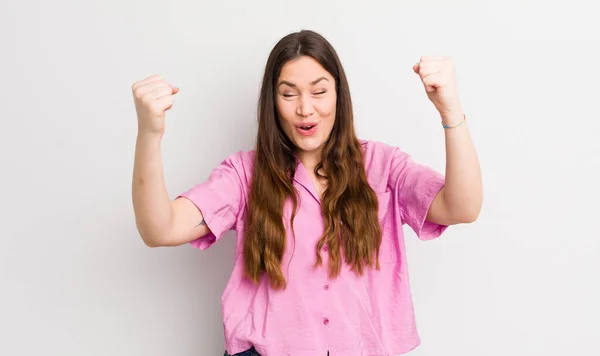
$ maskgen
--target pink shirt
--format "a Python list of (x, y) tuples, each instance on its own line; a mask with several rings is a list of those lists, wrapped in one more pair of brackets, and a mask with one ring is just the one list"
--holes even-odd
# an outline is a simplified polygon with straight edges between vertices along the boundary
[[(361, 278), (343, 265), (341, 276), (332, 280), (328, 278), (327, 268), (328, 254), (322, 253), (324, 266), (317, 269), (312, 268), (316, 261), (315, 247), (323, 232), (319, 197), (306, 171), (300, 162), (293, 184), (300, 194), (299, 210), (294, 222), (297, 240), (295, 247), (293, 238), (288, 239), (282, 267), (288, 283), (286, 291), (276, 291), (270, 288), (265, 277), (258, 286), (243, 278), (243, 245), (247, 200), (252, 173), (254, 152), (239, 152), (230, 156), (217, 167), (206, 181), (194, 187), (181, 195), (194, 203), (202, 212), (211, 233), (192, 242), (192, 246), (205, 250), (220, 239), (229, 229), (237, 232), (234, 269), (222, 296), (222, 315), (224, 323), (225, 348), (230, 355), (254, 347), (263, 356), (325, 356), (329, 350), (331, 355), (358, 356), (395, 355), (407, 352), (421, 344), (416, 327), (406, 260), (403, 223), (412, 228), (420, 239), (426, 240), (438, 237), (448, 227), (424, 221), (429, 207), (444, 183), (443, 176), (430, 168), (413, 162), (409, 155), (399, 149), (380, 142), (361, 141), (365, 152), (367, 177), (380, 202), (379, 217), (383, 232), (380, 254), (380, 270), (368, 270)], [(284, 208), (284, 215), (290, 217), (291, 203)], [(290, 231), (288, 218), (286, 228)], [(295, 254), (290, 261), (292, 249)]]

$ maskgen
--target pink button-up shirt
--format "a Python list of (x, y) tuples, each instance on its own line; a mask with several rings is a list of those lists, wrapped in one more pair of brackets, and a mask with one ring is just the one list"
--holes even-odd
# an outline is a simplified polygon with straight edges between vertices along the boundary
[[(403, 223), (411, 227), (419, 238), (424, 240), (438, 238), (447, 227), (425, 221), (429, 206), (444, 184), (444, 176), (428, 167), (415, 163), (410, 156), (399, 149), (380, 142), (362, 141), (366, 162), (366, 170), (369, 183), (378, 196), (380, 208), (378, 213), (383, 235), (380, 251), (380, 270), (368, 270), (361, 278), (344, 265), (338, 279), (329, 279), (327, 245), (323, 249), (324, 266), (313, 269), (316, 260), (315, 247), (323, 233), (323, 223), (319, 196), (306, 170), (300, 162), (293, 182), (300, 195), (299, 210), (294, 222), (296, 241), (289, 233), (282, 268), (289, 285), (286, 290), (277, 291), (270, 288), (265, 276), (257, 286), (243, 277), (243, 244), (247, 201), (253, 167), (254, 152), (239, 152), (230, 156), (217, 167), (206, 181), (180, 195), (190, 200), (201, 210), (211, 233), (190, 243), (195, 247), (206, 250), (229, 230), (235, 230), (237, 234), (234, 269), (222, 296), (222, 313), (224, 324), (225, 348), (230, 355), (253, 347), (264, 356), (325, 356), (329, 350), (331, 356), (360, 356), (393, 355), (408, 352), (420, 344), (410, 291), (403, 230)], [(284, 206), (285, 227), (289, 232), (291, 204)]]

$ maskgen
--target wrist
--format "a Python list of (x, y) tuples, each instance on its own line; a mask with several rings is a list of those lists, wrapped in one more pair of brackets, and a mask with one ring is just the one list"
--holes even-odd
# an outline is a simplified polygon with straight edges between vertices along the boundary
[(150, 132), (138, 131), (137, 140), (138, 142), (147, 143), (161, 143), (163, 134), (161, 133)]
[(458, 110), (440, 112), (440, 114), (441, 120), (443, 125), (448, 126), (453, 126), (457, 125), (462, 122), (465, 118), (464, 113), (462, 110)]

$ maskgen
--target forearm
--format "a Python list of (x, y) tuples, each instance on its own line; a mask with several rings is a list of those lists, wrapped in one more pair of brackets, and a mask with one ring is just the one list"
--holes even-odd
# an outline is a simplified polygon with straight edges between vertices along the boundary
[(150, 246), (159, 244), (163, 240), (167, 239), (170, 232), (172, 209), (171, 201), (166, 188), (164, 177), (161, 150), (161, 137), (140, 134), (137, 139), (136, 144), (132, 185), (132, 196), (137, 228), (144, 242)]
[[(468, 126), (468, 122), (464, 121), (458, 127), (445, 129), (446, 163), (446, 181), (444, 191), (444, 200), (447, 208), (457, 220), (467, 222), (475, 221), (480, 211), (483, 199), (481, 171), (475, 148), (471, 138)], [(441, 115), (443, 123), (448, 126), (453, 126), (459, 123), (463, 118), (462, 113)]]

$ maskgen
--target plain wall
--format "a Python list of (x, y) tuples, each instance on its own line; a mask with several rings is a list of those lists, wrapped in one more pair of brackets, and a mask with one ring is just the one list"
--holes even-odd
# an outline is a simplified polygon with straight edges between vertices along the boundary
[(408, 259), (421, 345), (411, 356), (600, 355), (600, 231), (600, 139), (599, 89), (600, 75), (600, 28), (593, 2), (571, 1), (563, 3), (522, 1), (180, 1), (4, 1), (0, 4), (0, 179), (0, 355), (146, 355), (223, 355), (223, 338), (220, 297), (232, 267), (235, 236), (231, 233), (207, 252), (187, 247), (147, 249), (136, 231), (131, 201), (131, 179), (137, 124), (130, 87), (134, 82), (157, 72), (181, 89), (167, 118), (163, 149), (165, 178), (172, 197), (203, 180), (229, 153), (254, 146), (258, 89), (268, 53), (279, 37), (306, 27), (324, 34), (337, 50), (350, 80), (359, 137), (400, 146), (418, 161), (444, 172), (444, 136), (439, 117), (411, 66), (423, 55), (450, 55), (455, 61), (461, 98), (481, 162), (485, 193), (483, 210), (477, 223), (452, 227), (438, 241), (422, 242), (407, 228)]

